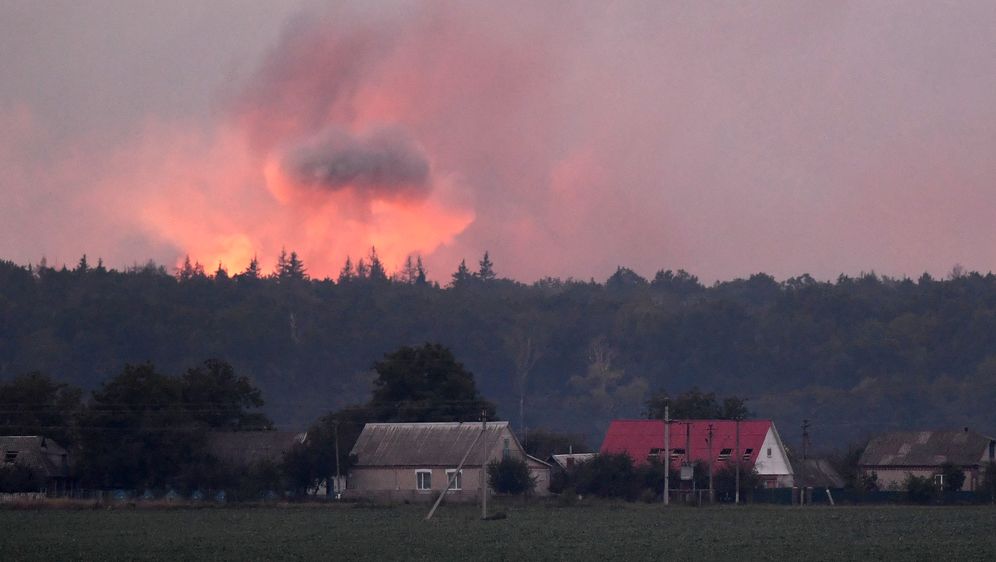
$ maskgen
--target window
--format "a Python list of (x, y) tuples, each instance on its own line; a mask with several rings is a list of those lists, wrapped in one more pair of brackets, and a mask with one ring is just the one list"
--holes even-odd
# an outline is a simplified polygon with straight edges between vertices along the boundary
[(768, 458), (771, 458), (772, 456), (772, 449), (768, 447), (766, 453)]
[(749, 461), (753, 451), (752, 448), (746, 448), (742, 457), (743, 462), (744, 461)]
[(651, 448), (647, 456), (647, 460), (659, 459), (662, 454), (662, 448)]
[(727, 460), (731, 457), (732, 453), (732, 448), (723, 448), (720, 452), (718, 458), (719, 461)]
[(431, 470), (416, 470), (416, 489), (420, 491), (427, 491), (432, 489), (431, 478)]
[(503, 444), (503, 458), (509, 458), (510, 454), (510, 440), (509, 438), (505, 438)]
[(673, 460), (680, 459), (685, 454), (685, 450), (682, 448), (674, 448), (671, 452), (671, 457)]
[(935, 474), (934, 477), (934, 481), (937, 486), (942, 489), (943, 489), (944, 483), (944, 475), (942, 474)]
[(5, 452), (4, 459), (4, 463), (14, 463), (16, 458), (18, 454), (18, 451), (9, 450)]
[[(459, 472), (454, 469), (446, 469), (447, 482), (453, 479), (453, 485), (448, 489), (452, 491), (455, 490), (457, 491), (462, 490), (462, 469)], [(455, 480), (453, 477), (456, 473)]]

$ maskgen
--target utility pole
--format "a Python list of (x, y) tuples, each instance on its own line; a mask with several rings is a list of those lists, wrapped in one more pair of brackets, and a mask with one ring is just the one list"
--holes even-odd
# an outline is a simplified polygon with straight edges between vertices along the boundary
[(802, 437), (803, 441), (802, 445), (803, 453), (803, 460), (806, 460), (808, 457), (809, 441), (809, 433), (810, 423), (808, 419), (804, 419), (802, 426)]
[(735, 452), (734, 450), (736, 467), (735, 488), (735, 505), (739, 505), (740, 499), (740, 463), (741, 459), (740, 446), (740, 416), (738, 415), (735, 422), (736, 429), (735, 446)]
[(664, 496), (663, 500), (665, 506), (669, 505), (669, 487), (670, 479), (669, 477), (671, 461), (670, 456), (670, 424), (669, 405), (666, 401), (665, 406), (665, 413), (664, 420), (665, 424), (664, 441)]
[[(477, 434), (477, 435), (464, 454), (456, 468), (453, 472), (451, 477), (447, 479), (446, 485), (437, 498), (430, 511), (425, 518), (425, 520), (430, 520), (446, 494), (453, 486), (456, 480), (460, 475), (463, 467), (474, 448), (484, 435), (483, 431)], [(482, 465), (482, 477), (484, 467)]]
[(339, 500), (339, 488), (341, 480), (340, 468), (339, 449), (338, 429), (340, 420), (336, 419), (333, 424), (334, 428), (335, 457), (336, 461), (336, 478), (334, 488), (334, 497)]
[[(684, 464), (688, 465), (691, 476), (691, 486), (693, 493), (696, 487), (695, 480), (695, 465), (692, 461), (691, 444), (691, 422), (685, 419), (686, 436), (684, 460)], [(692, 497), (690, 494), (686, 499), (686, 502), (691, 501)]]
[[(481, 495), (481, 514), (482, 520), (487, 519), (487, 499), (488, 493), (487, 472), (487, 453), (488, 441), (486, 437), (482, 440), (482, 452), (480, 473)], [(482, 410), (481, 416), (482, 428), (482, 437), (486, 434), (487, 428), (486, 424), (487, 414), (486, 410)]]
[(713, 471), (713, 457), (712, 453), (713, 435), (714, 426), (710, 423), (708, 426), (707, 440), (708, 448), (708, 457), (709, 461), (708, 468), (708, 474), (709, 480), (708, 484), (709, 488), (709, 498), (710, 504), (714, 503)]

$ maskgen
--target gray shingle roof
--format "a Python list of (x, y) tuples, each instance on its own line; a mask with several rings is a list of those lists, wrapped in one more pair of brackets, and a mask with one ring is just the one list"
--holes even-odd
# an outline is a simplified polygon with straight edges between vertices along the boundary
[(8, 454), (13, 458), (13, 463), (39, 470), (47, 478), (64, 478), (68, 476), (69, 470), (68, 456), (67, 451), (53, 440), (40, 436), (0, 436), (0, 463), (4, 462)]
[(845, 484), (844, 480), (828, 461), (824, 459), (791, 459), (794, 470), (794, 482), (796, 486), (826, 488), (842, 488)]
[[(437, 423), (374, 423), (366, 424), (351, 452), (356, 458), (356, 466), (456, 466), (481, 431), (481, 424), (477, 422), (441, 422)], [(489, 449), (495, 447), (508, 427), (508, 421), (488, 422), (485, 437)], [(479, 466), (483, 464), (482, 444), (479, 440), (468, 458), (464, 466)], [(522, 449), (515, 438), (510, 437), (510, 447)]]
[(248, 466), (263, 461), (279, 463), (284, 455), (295, 445), (304, 442), (307, 433), (301, 433), (277, 431), (243, 431), (239, 432), (208, 432), (207, 437), (207, 447), (210, 454), (223, 462), (239, 466)]
[(866, 466), (938, 466), (947, 462), (957, 465), (976, 465), (988, 457), (989, 445), (993, 438), (975, 432), (964, 431), (915, 431), (893, 432), (880, 435), (871, 440), (861, 457), (859, 464)]

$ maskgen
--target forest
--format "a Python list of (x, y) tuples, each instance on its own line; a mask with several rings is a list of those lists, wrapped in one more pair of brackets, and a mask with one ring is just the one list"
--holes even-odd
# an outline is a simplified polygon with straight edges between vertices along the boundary
[(596, 448), (610, 419), (647, 416), (662, 392), (675, 395), (692, 390), (742, 397), (753, 416), (773, 419), (789, 444), (799, 441), (802, 420), (809, 420), (813, 449), (843, 447), (886, 429), (972, 427), (988, 434), (996, 427), (996, 276), (954, 269), (947, 278), (891, 278), (869, 273), (827, 282), (804, 275), (779, 281), (763, 273), (706, 286), (689, 272), (662, 270), (649, 280), (622, 266), (604, 281), (548, 278), (528, 284), (500, 277), (489, 255), (470, 266), (462, 262), (444, 284), (431, 281), (420, 260), (410, 259), (399, 272), (388, 273), (374, 251), (354, 264), (349, 260), (336, 278), (312, 278), (296, 253), (282, 254), (275, 272), (262, 272), (256, 260), (243, 272), (209, 271), (189, 260), (174, 270), (151, 262), (116, 271), (82, 257), (73, 268), (0, 262), (0, 382), (34, 371), (90, 392), (127, 365), (151, 363), (165, 373), (182, 373), (212, 358), (228, 362), (266, 396), (262, 411), (279, 429), (306, 429), (324, 414), (367, 401), (375, 378), (373, 365), (396, 348), (434, 343), (447, 347), (473, 375), (480, 393), (519, 430), (538, 428), (586, 436)]

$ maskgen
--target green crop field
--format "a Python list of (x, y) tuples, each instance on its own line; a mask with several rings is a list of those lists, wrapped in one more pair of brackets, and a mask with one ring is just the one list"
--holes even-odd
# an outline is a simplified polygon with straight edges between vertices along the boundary
[(996, 558), (996, 507), (765, 507), (669, 508), (640, 504), (602, 504), (561, 508), (548, 505), (512, 504), (497, 506), (509, 516), (505, 520), (481, 521), (474, 507), (443, 506), (431, 523), (423, 520), (426, 510), (418, 505), (377, 508), (346, 505), (249, 508), (38, 510), (0, 510), (0, 552), (3, 560), (34, 559), (64, 560), (73, 559), (342, 559), (357, 560), (431, 559), (435, 560), (558, 559), (788, 559), (884, 559), (963, 560)]

